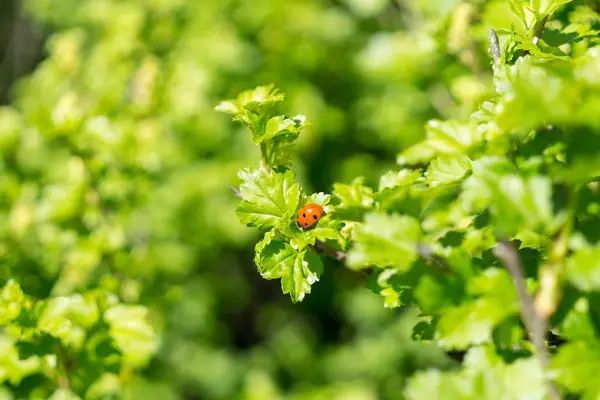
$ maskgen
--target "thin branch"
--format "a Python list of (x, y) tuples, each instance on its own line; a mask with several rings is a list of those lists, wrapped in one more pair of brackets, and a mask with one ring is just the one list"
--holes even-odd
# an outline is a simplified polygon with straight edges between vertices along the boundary
[(438, 272), (447, 273), (451, 272), (451, 268), (447, 261), (438, 255), (434, 253), (432, 249), (426, 244), (422, 243), (417, 243), (417, 250), (419, 255), (422, 259), (431, 261), (436, 264), (439, 268)]
[(493, 60), (494, 67), (498, 66), (500, 62), (500, 57), (501, 57), (499, 41), (498, 37), (494, 29), (491, 29), (489, 35), (490, 48)]
[(323, 242), (317, 240), (314, 246), (315, 251), (322, 253), (341, 262), (344, 262), (346, 258), (346, 253), (343, 251), (335, 248)]
[(537, 45), (543, 33), (545, 26), (546, 23), (548, 19), (548, 16), (544, 16), (540, 21), (538, 21), (534, 34), (532, 41), (533, 45)]
[[(529, 337), (536, 349), (536, 356), (542, 365), (544, 369), (548, 366), (550, 358), (545, 345), (545, 338), (547, 330), (547, 320), (540, 315), (536, 310), (532, 297), (528, 294), (525, 282), (525, 277), (523, 272), (523, 268), (516, 249), (514, 245), (508, 241), (502, 240), (494, 250), (494, 254), (501, 260), (511, 276), (516, 289), (519, 301), (521, 305), (521, 318), (528, 332)], [(561, 400), (559, 392), (551, 382), (547, 382), (549, 393), (551, 400)]]
[(67, 359), (67, 354), (65, 350), (62, 345), (57, 345), (55, 348), (55, 354), (57, 358), (57, 383), (59, 388), (69, 390), (70, 388), (70, 381), (68, 376)]

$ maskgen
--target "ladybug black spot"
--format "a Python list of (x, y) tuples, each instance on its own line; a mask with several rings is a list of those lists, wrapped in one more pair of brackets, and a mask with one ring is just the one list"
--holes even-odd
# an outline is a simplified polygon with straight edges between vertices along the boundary
[(308, 225), (309, 224), (305, 222), (304, 226), (305, 224), (306, 228)]
[(313, 219), (316, 220), (318, 219), (316, 215), (313, 215)]
[(305, 218), (306, 218), (306, 214), (304, 213), (301, 215)]

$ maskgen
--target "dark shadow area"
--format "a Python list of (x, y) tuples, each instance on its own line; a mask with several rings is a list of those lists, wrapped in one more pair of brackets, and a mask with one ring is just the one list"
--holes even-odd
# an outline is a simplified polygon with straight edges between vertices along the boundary
[(15, 81), (33, 70), (35, 66), (41, 59), (43, 51), (42, 50), (43, 36), (39, 28), (31, 24), (29, 20), (25, 18), (20, 0), (6, 0), (0, 3), (0, 105), (9, 104), (11, 100), (11, 88)]

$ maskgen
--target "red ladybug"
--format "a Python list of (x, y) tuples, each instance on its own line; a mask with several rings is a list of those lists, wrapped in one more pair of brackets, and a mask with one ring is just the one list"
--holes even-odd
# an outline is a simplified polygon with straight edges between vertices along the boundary
[(297, 219), (298, 225), (303, 229), (307, 229), (314, 226), (321, 218), (323, 214), (323, 209), (320, 205), (313, 203), (308, 203), (299, 211)]

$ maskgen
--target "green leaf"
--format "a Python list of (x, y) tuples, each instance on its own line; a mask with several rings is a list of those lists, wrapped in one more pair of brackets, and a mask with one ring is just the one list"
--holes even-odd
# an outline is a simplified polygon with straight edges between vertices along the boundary
[(470, 122), (461, 123), (457, 121), (450, 121), (430, 120), (426, 127), (426, 139), (422, 142), (410, 147), (399, 155), (397, 161), (399, 165), (412, 164), (429, 161), (433, 158), (439, 155), (457, 155), (464, 154), (483, 141), (483, 133), (477, 129), (477, 124)]
[(108, 323), (110, 334), (123, 356), (124, 363), (131, 367), (141, 367), (146, 365), (148, 361), (154, 354), (157, 350), (159, 344), (157, 336), (152, 327), (147, 320), (148, 311), (146, 307), (142, 306), (123, 305), (119, 304), (109, 308), (104, 314), (103, 318)]
[(282, 115), (270, 118), (267, 122), (265, 131), (262, 141), (284, 136), (288, 139), (293, 140), (297, 138), (302, 128), (304, 128), (306, 123), (306, 118), (303, 116), (297, 116), (292, 119)]
[(70, 390), (68, 389), (57, 389), (49, 398), (48, 400), (83, 400), (78, 396)]
[(240, 187), (240, 191), (243, 200), (238, 206), (236, 212), (242, 223), (251, 226), (267, 230), (276, 226), (282, 218), (293, 218), (300, 202), (300, 187), (295, 181), (294, 173), (290, 170), (280, 172), (272, 170), (268, 171), (261, 169), (244, 169), (238, 173), (243, 182)]
[(558, 10), (562, 6), (571, 2), (573, 0), (531, 0), (531, 9), (535, 12), (543, 16), (548, 16), (552, 14)]
[(0, 293), (0, 327), (8, 324), (18, 317), (21, 311), (25, 297), (18, 283), (11, 279), (5, 285)]
[(380, 177), (378, 192), (373, 195), (382, 210), (396, 210), (406, 212), (412, 215), (418, 215), (421, 207), (420, 200), (417, 195), (411, 196), (416, 191), (413, 185), (421, 179), (421, 170), (403, 169), (399, 171), (389, 171)]
[(567, 274), (571, 282), (580, 289), (584, 291), (596, 291), (600, 289), (600, 248), (597, 247), (593, 248), (583, 248), (578, 250), (568, 258), (566, 264)]
[(306, 294), (310, 293), (312, 284), (318, 281), (319, 277), (323, 272), (323, 265), (320, 257), (314, 253), (309, 251), (300, 252), (296, 256), (291, 270), (281, 278), (282, 289), (284, 294), (289, 293), (293, 302), (299, 302), (303, 300)]
[(117, 375), (110, 373), (105, 373), (99, 378), (93, 382), (86, 392), (86, 400), (103, 399), (107, 398), (109, 396), (122, 397), (122, 385), (121, 381)]
[(215, 107), (216, 111), (237, 115), (243, 114), (246, 112), (250, 112), (256, 114), (261, 114), (266, 112), (276, 104), (284, 100), (284, 95), (276, 88), (272, 85), (259, 86), (252, 90), (248, 90), (241, 93), (236, 99), (223, 101), (219, 105)]
[(361, 221), (365, 214), (373, 208), (374, 204), (373, 191), (371, 188), (364, 185), (364, 177), (357, 177), (348, 185), (346, 184), (334, 183), (332, 194), (337, 204), (333, 209), (332, 213), (335, 218), (352, 221)]
[(457, 294), (462, 294), (455, 287), (448, 282), (445, 282), (432, 276), (424, 275), (420, 280), (417, 287), (415, 289), (414, 296), (420, 308), (427, 314), (438, 314), (442, 312), (446, 309), (455, 306), (455, 302), (457, 299)]
[(40, 360), (36, 355), (25, 359), (20, 359), (18, 351), (15, 345), (15, 340), (0, 333), (0, 383), (8, 382), (12, 385), (19, 385), (24, 377), (37, 373), (40, 369)]
[[(598, 102), (598, 97), (592, 94), (597, 80), (589, 74), (578, 74), (574, 68), (576, 64), (569, 61), (540, 62), (537, 57), (527, 56), (518, 59), (514, 65), (499, 68), (495, 78), (497, 90), (502, 95), (502, 101), (499, 105), (496, 120), (498, 126), (502, 131), (512, 133), (518, 136), (528, 134), (531, 130), (550, 125), (563, 126), (591, 126), (598, 127), (600, 123), (599, 114), (595, 112)], [(542, 85), (545, 90), (538, 90)], [(591, 82), (584, 78), (591, 78)]]
[(589, 312), (589, 302), (587, 298), (579, 298), (575, 303), (572, 309), (570, 310), (562, 323), (560, 331), (560, 335), (565, 338), (572, 341), (577, 340), (595, 340), (596, 333)]
[(39, 330), (61, 340), (65, 345), (77, 348), (81, 347), (86, 335), (86, 329), (95, 324), (99, 316), (98, 310), (96, 304), (90, 299), (84, 299), (79, 293), (68, 297), (62, 296), (53, 298), (44, 303), (40, 303), (37, 307), (38, 320), (37, 325)]
[(600, 367), (600, 341), (595, 340), (581, 340), (568, 343), (559, 347), (558, 352), (552, 359), (549, 369), (549, 372), (559, 384), (565, 387), (571, 392), (583, 394), (582, 400), (591, 400), (596, 399), (600, 394), (600, 383), (597, 378), (597, 372)]
[(282, 292), (285, 294), (289, 293), (293, 302), (299, 302), (303, 300), (306, 294), (311, 293), (311, 285), (318, 281), (323, 270), (323, 266), (320, 257), (309, 251), (296, 251), (289, 243), (279, 240), (271, 240), (270, 236), (264, 239), (260, 246), (257, 245), (258, 252), (256, 258), (258, 270), (263, 278), (268, 279), (281, 279)]
[(389, 171), (382, 175), (380, 179), (378, 188), (379, 192), (381, 192), (387, 189), (391, 189), (399, 187), (407, 187), (411, 185), (421, 177), (421, 170), (402, 169), (398, 171)]
[(296, 221), (290, 222), (292, 223), (280, 231), (290, 238), (290, 243), (296, 250), (302, 250), (311, 245), (315, 245), (317, 240), (324, 242), (331, 241), (336, 241), (338, 246), (343, 247), (345, 246), (345, 240), (341, 233), (341, 231), (345, 224), (340, 221), (335, 219), (330, 215), (324, 215), (315, 226), (309, 229), (303, 229), (299, 228)]
[(551, 199), (552, 194), (550, 177), (542, 176), (534, 176), (526, 178), (510, 173), (505, 173), (504, 163), (499, 159), (474, 163), (474, 174), (465, 184), (465, 191), (460, 195), (464, 207), (472, 212), (482, 211), (487, 205), (491, 205), (491, 210), (494, 221), (494, 229), (499, 236), (512, 237), (524, 229), (541, 233), (552, 234), (561, 222), (553, 213)]
[(381, 213), (370, 213), (366, 215), (364, 223), (356, 225), (354, 232), (354, 238), (355, 242), (348, 255), (347, 264), (352, 268), (364, 268), (373, 265), (381, 267), (392, 267), (405, 272), (418, 257), (417, 244), (421, 237), (421, 229), (418, 221), (414, 218), (396, 214), (389, 215)]
[(544, 400), (546, 395), (544, 374), (539, 362), (534, 358), (520, 359), (510, 364), (504, 363), (491, 346), (481, 346), (470, 349), (465, 357), (463, 370), (456, 372), (444, 372), (437, 370), (432, 370), (417, 372), (409, 381), (404, 393), (408, 400), (496, 400), (501, 393), (501, 399), (510, 400)]
[(396, 269), (386, 269), (372, 273), (367, 280), (367, 287), (375, 293), (381, 295), (384, 299), (384, 308), (396, 308), (406, 304), (403, 300), (402, 297), (405, 291), (410, 290), (410, 287), (403, 280)]
[(471, 166), (470, 159), (464, 155), (459, 155), (455, 156), (441, 156), (433, 160), (425, 173), (425, 182), (433, 187), (455, 183), (462, 180), (471, 170)]
[(441, 316), (437, 326), (437, 341), (446, 349), (466, 349), (472, 345), (490, 342), (493, 329), (506, 318), (518, 311), (518, 305), (511, 279), (503, 269), (489, 268), (468, 282), (467, 293), (477, 297), (473, 300), (465, 301), (455, 307), (446, 310)]

